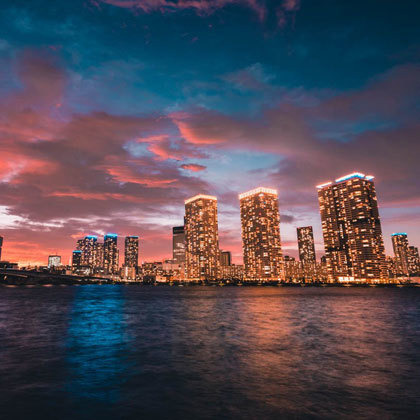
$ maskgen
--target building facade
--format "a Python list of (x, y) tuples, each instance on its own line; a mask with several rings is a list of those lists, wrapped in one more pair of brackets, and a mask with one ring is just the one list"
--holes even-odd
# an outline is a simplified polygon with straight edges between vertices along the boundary
[(173, 227), (173, 235), (172, 239), (173, 251), (173, 261), (177, 264), (185, 264), (186, 257), (185, 244), (185, 231), (184, 226)]
[(231, 251), (220, 251), (220, 262), (221, 266), (230, 266), (232, 263)]
[(282, 280), (284, 275), (280, 234), (280, 219), (278, 207), (278, 196), (276, 190), (261, 187), (244, 193), (239, 195), (241, 216), (242, 238), (245, 275), (245, 280)]
[(313, 232), (312, 226), (306, 226), (297, 228), (297, 238), (298, 242), (299, 258), (301, 266), (301, 276), (303, 281), (313, 281), (317, 280), (318, 276), (316, 260), (315, 247)]
[(217, 198), (213, 196), (199, 194), (185, 201), (185, 239), (186, 261), (186, 276), (188, 280), (215, 280), (219, 278), (220, 274), (220, 264), (218, 232)]
[(411, 276), (419, 276), (420, 272), (420, 261), (418, 248), (414, 246), (409, 246), (408, 267), (410, 277)]
[(110, 233), (104, 236), (103, 255), (103, 262), (104, 272), (108, 274), (117, 274), (119, 269), (119, 252), (117, 244), (118, 238), (117, 234)]
[(314, 242), (313, 229), (311, 225), (306, 227), (301, 227), (297, 228), (297, 235), (299, 254), (299, 258), (302, 263), (315, 263), (316, 261), (315, 246)]
[(50, 255), (48, 258), (48, 268), (52, 268), (61, 266), (61, 256), (57, 255)]
[(409, 276), (409, 245), (407, 235), (407, 233), (393, 233), (392, 236), (392, 241), (395, 258), (397, 275), (400, 276)]
[(72, 253), (72, 271), (75, 272), (79, 270), (82, 266), (82, 251), (80, 250), (74, 250)]
[(98, 263), (99, 263), (98, 248), (97, 236), (89, 235), (77, 241), (77, 250), (80, 250), (82, 252), (81, 259), (81, 265), (87, 266), (91, 268), (97, 267)]
[(139, 245), (139, 238), (140, 237), (132, 235), (134, 236), (126, 236), (125, 239), (124, 265), (124, 267), (131, 267), (136, 269), (136, 271), (138, 267)]
[(361, 173), (354, 173), (337, 179), (317, 186), (327, 266), (327, 277), (329, 281), (386, 282), (387, 274), (383, 240), (376, 193), (372, 176), (367, 176)]

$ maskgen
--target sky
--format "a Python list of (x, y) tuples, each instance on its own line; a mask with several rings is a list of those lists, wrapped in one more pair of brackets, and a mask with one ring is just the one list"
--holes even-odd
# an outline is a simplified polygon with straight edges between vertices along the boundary
[(0, 235), (4, 236), (3, 259), (24, 264), (46, 264), (48, 255), (58, 253), (67, 264), (77, 239), (89, 234), (119, 233), (121, 254), (125, 235), (140, 235), (140, 260), (153, 261), (171, 257), (171, 227), (183, 224), (184, 200), (201, 192), (218, 196), (220, 249), (230, 250), (236, 263), (242, 262), (238, 193), (260, 186), (276, 188), (279, 194), (283, 254), (297, 256), (296, 227), (313, 225), (318, 258), (323, 248), (316, 185), (355, 171), (374, 175), (387, 254), (392, 255), (390, 236), (393, 232), (407, 232), (410, 244), (420, 246), (420, 33), (418, 1), (248, 0), (18, 0), (0, 2)]

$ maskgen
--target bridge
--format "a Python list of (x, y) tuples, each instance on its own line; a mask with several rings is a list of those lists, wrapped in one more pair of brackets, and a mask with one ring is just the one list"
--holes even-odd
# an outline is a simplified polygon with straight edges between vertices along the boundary
[(64, 284), (68, 285), (79, 284), (96, 284), (113, 283), (112, 279), (86, 276), (79, 276), (45, 272), (32, 271), (9, 269), (0, 269), (0, 284), (7, 285), (45, 285), (50, 284), (55, 285)]

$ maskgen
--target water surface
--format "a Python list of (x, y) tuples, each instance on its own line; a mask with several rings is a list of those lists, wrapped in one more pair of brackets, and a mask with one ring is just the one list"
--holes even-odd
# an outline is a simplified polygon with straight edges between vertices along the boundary
[(237, 418), (242, 419), (287, 418), (415, 418), (420, 410), (420, 289), (299, 288), (253, 287), (247, 288), (122, 286), (118, 285), (88, 285), (64, 287), (0, 288), (0, 407), (3, 418), (180, 418)]

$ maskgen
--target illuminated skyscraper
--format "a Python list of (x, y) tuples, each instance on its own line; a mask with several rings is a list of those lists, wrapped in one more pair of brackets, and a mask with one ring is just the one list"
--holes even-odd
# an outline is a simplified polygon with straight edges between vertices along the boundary
[(305, 264), (309, 263), (311, 264), (316, 262), (315, 248), (314, 241), (313, 230), (312, 226), (303, 227), (297, 228), (297, 235), (300, 261)]
[(314, 243), (314, 239), (312, 226), (303, 227), (297, 228), (297, 234), (299, 254), (301, 272), (299, 273), (302, 280), (306, 281), (314, 281), (318, 276), (316, 261), (315, 247)]
[(409, 274), (418, 276), (420, 272), (420, 261), (418, 248), (414, 246), (409, 246), (408, 265)]
[(173, 261), (178, 264), (182, 264), (185, 263), (186, 256), (185, 255), (185, 233), (184, 226), (180, 226), (176, 227), (173, 227)]
[(124, 266), (127, 267), (134, 267), (136, 270), (138, 267), (138, 261), (139, 241), (139, 237), (137, 236), (127, 236), (125, 239), (125, 245)]
[(72, 253), (72, 269), (73, 271), (77, 271), (82, 265), (82, 251), (80, 250), (74, 250)]
[(340, 281), (351, 280), (372, 282), (377, 281), (386, 281), (386, 265), (382, 233), (375, 188), (372, 176), (367, 176), (360, 173), (354, 173), (338, 179), (334, 182), (329, 182), (317, 186), (327, 265), (327, 275), (329, 281)]
[(0, 236), (0, 260), (1, 262), (2, 250), (3, 242), (3, 238), (4, 237)]
[(99, 272), (103, 270), (104, 262), (104, 244), (102, 243), (96, 242), (93, 251), (93, 267), (96, 272)]
[(219, 258), (218, 225), (217, 208), (217, 198), (212, 196), (204, 195), (200, 194), (185, 201), (185, 235), (186, 257), (186, 271), (187, 279), (192, 280), (213, 280), (218, 278), (220, 265)]
[(81, 261), (81, 265), (87, 266), (93, 269), (97, 268), (100, 264), (100, 253), (101, 255), (100, 249), (102, 245), (97, 242), (97, 236), (89, 235), (84, 238), (77, 241), (77, 250), (82, 251)]
[(246, 280), (278, 280), (284, 278), (280, 233), (280, 219), (278, 207), (278, 196), (276, 190), (261, 187), (244, 193), (239, 195), (241, 216), (243, 251)]
[(119, 267), (119, 252), (117, 244), (118, 235), (110, 233), (104, 236), (103, 257), (103, 265), (105, 273), (112, 274), (117, 274)]
[(396, 261), (396, 269), (398, 275), (407, 276), (409, 275), (409, 245), (407, 235), (407, 233), (393, 233), (392, 236), (392, 241), (394, 253)]

